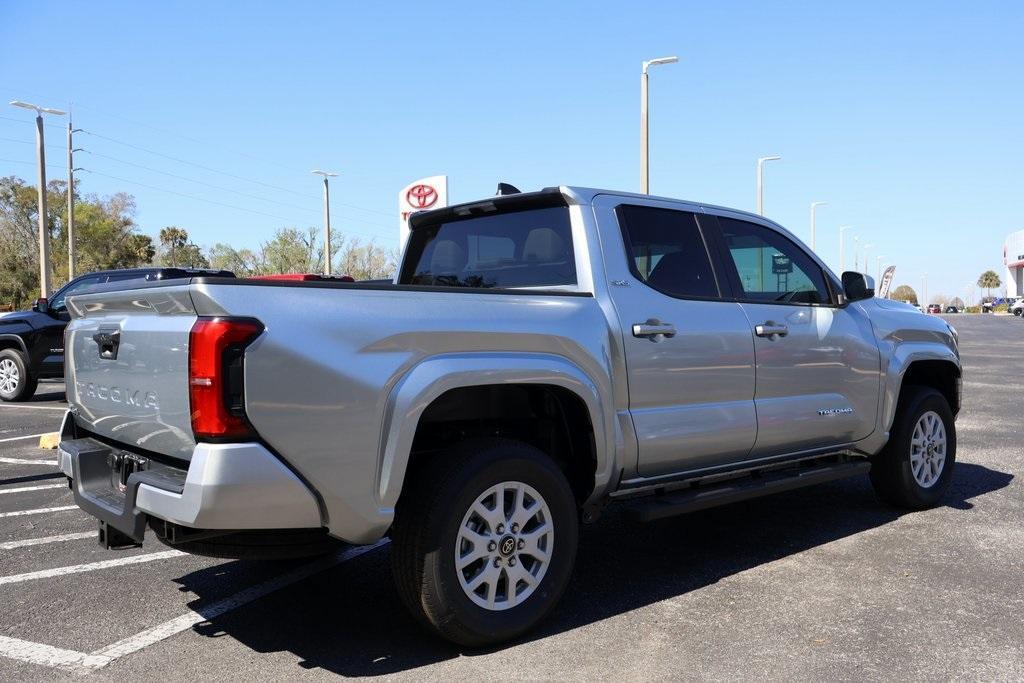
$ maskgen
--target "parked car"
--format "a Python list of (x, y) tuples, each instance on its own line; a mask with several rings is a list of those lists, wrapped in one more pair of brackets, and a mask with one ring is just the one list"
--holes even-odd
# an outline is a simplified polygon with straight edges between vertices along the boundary
[(1008, 307), (1009, 312), (1018, 317), (1024, 315), (1024, 298), (1018, 298), (1012, 302)]
[(852, 271), (836, 277), (817, 256), (777, 223), (745, 212), (649, 196), (563, 187), (497, 197), (415, 214), (396, 285), (197, 277), (129, 291), (84, 294), (70, 298), (68, 411), (62, 427), (58, 459), (80, 507), (99, 519), (101, 544), (111, 547), (138, 545), (148, 529), (175, 549), (223, 557), (280, 557), (330, 552), (339, 541), (367, 545), (387, 536), (398, 593), (417, 619), (451, 641), (472, 647), (517, 637), (550, 613), (569, 584), (579, 536), (578, 524), (592, 522), (611, 504), (633, 520), (650, 520), (865, 473), (883, 501), (914, 510), (938, 504), (952, 477), (961, 386), (957, 334), (942, 318), (920, 315), (899, 302), (873, 298), (872, 278)]
[(942, 312), (942, 307), (938, 304), (929, 304), (926, 311), (930, 314), (938, 314)]
[(960, 309), (956, 306), (952, 305), (948, 305), (945, 309), (945, 313), (950, 314), (956, 314), (960, 313)]
[(40, 379), (61, 378), (64, 372), (64, 331), (69, 319), (66, 302), (66, 297), (101, 286), (109, 290), (136, 286), (142, 283), (184, 278), (200, 275), (223, 277), (234, 277), (230, 271), (203, 270), (179, 268), (153, 267), (92, 272), (75, 278), (58, 290), (49, 300), (40, 297), (30, 310), (0, 315), (0, 401), (23, 401), (32, 397)]

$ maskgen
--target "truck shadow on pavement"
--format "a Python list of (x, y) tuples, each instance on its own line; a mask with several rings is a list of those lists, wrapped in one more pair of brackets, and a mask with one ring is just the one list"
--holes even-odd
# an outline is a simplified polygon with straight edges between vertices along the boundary
[[(867, 480), (860, 477), (647, 524), (628, 523), (613, 508), (596, 524), (583, 527), (574, 575), (566, 593), (551, 617), (518, 643), (543, 639), (709, 586), (726, 577), (887, 524), (908, 513), (878, 503)], [(389, 547), (384, 547), (255, 602), (194, 627), (197, 633), (213, 638), (227, 635), (259, 653), (291, 652), (300, 659), (299, 666), (349, 676), (385, 675), (410, 670), (456, 657), (478, 655), (501, 650), (464, 650), (427, 634), (404, 610), (392, 585), (388, 562)], [(960, 511), (971, 511), (975, 498), (1008, 486), (1014, 476), (975, 464), (959, 463), (944, 506)], [(216, 567), (198, 571), (178, 579), (184, 588), (201, 596)]]

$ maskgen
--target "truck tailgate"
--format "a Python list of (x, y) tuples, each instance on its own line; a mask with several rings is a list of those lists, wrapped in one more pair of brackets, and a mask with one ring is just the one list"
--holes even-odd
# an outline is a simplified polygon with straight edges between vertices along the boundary
[(197, 316), (187, 284), (81, 295), (71, 298), (69, 304), (72, 319), (66, 331), (65, 377), (68, 404), (79, 426), (101, 436), (146, 450), (186, 460), (190, 459), (195, 443), (191, 428), (188, 382), (188, 356), (189, 334)]

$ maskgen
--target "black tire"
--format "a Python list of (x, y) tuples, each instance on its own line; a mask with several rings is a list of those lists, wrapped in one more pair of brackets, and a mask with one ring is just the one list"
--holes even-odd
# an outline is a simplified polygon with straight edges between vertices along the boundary
[[(564, 473), (545, 453), (522, 442), (500, 439), (480, 439), (465, 442), (449, 452), (429, 456), (406, 480), (414, 484), (400, 499), (392, 532), (392, 569), (400, 597), (416, 618), (437, 634), (462, 646), (475, 647), (506, 641), (526, 632), (547, 616), (559, 600), (570, 578), (578, 544), (578, 508)], [(455, 556), (458, 535), (471, 506), (491, 488), (506, 482), (520, 482), (535, 490), (549, 509), (554, 530), (549, 562), (539, 582), (528, 596), (524, 585), (522, 602), (498, 611), (476, 604), (461, 586)], [(503, 563), (500, 572), (513, 571), (515, 560), (497, 557), (483, 560), (482, 568), (495, 561)], [(522, 568), (533, 562), (528, 553), (521, 556), (515, 553)], [(498, 593), (499, 581), (485, 592)], [(507, 573), (505, 577), (505, 598), (509, 597)], [(517, 580), (513, 592), (522, 585)]]
[(0, 400), (12, 402), (29, 400), (34, 394), (39, 380), (29, 372), (26, 360), (22, 353), (14, 349), (0, 350), (0, 364), (7, 360), (14, 364), (18, 377), (16, 386), (6, 391), (0, 388)]
[[(953, 413), (945, 397), (930, 387), (910, 386), (903, 389), (888, 443), (882, 451), (873, 459), (870, 479), (878, 496), (886, 502), (899, 507), (916, 510), (931, 508), (939, 503), (949, 485), (954, 470), (956, 454), (956, 434)], [(911, 447), (915, 428), (924, 415), (930, 412), (935, 413), (940, 419), (945, 432), (945, 459), (933, 484), (924, 487), (915, 477), (911, 460)]]

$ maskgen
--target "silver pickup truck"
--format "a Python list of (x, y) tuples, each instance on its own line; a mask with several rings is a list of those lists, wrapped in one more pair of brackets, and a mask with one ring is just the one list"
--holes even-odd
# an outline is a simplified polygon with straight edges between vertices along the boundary
[(368, 544), (389, 536), (397, 590), (417, 618), (443, 636), (466, 646), (495, 642), (521, 635), (553, 608), (570, 580), (580, 524), (592, 522), (613, 502), (630, 519), (649, 520), (856, 475), (868, 475), (882, 500), (910, 509), (937, 505), (952, 476), (961, 385), (957, 332), (944, 321), (897, 302), (874, 299), (871, 278), (852, 271), (837, 277), (787, 230), (759, 216), (709, 205), (609, 191), (560, 187), (502, 196), (414, 215), (401, 269), (393, 284), (251, 281), (205, 277), (71, 297), (66, 376), (69, 410), (62, 428), (60, 463), (80, 506), (100, 520), (100, 542), (108, 547), (138, 544), (148, 529), (166, 543), (189, 552), (225, 557), (280, 557), (332, 552), (339, 543)]

